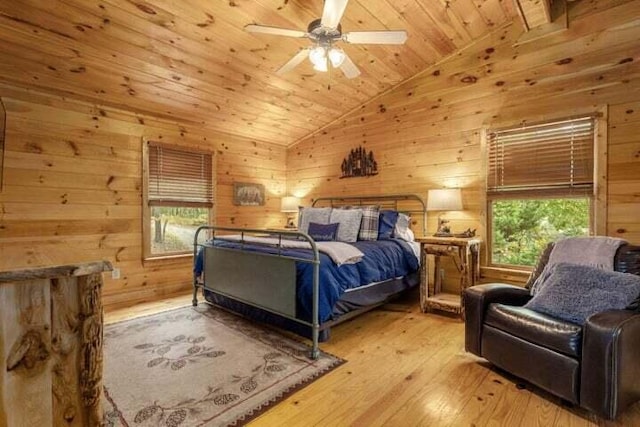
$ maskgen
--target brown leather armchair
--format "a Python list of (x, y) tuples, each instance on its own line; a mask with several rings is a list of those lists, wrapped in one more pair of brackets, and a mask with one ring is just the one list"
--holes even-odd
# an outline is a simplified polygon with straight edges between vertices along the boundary
[[(465, 347), (467, 351), (482, 357), (497, 366), (565, 400), (578, 405), (608, 419), (614, 419), (628, 406), (640, 399), (640, 312), (629, 310), (611, 310), (592, 315), (582, 327), (578, 325), (551, 317), (522, 307), (531, 297), (528, 289), (507, 284), (494, 283), (471, 287), (465, 290), (464, 299), (466, 317), (465, 332)], [(615, 270), (640, 275), (640, 246), (624, 245), (618, 249), (614, 262)]]

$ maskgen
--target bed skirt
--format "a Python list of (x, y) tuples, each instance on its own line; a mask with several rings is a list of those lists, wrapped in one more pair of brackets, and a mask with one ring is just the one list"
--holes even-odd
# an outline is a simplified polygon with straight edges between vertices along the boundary
[[(335, 305), (332, 312), (332, 318), (320, 326), (319, 342), (326, 342), (330, 336), (330, 327), (341, 322), (341, 318), (345, 320), (351, 317), (346, 315), (357, 310), (363, 311), (374, 308), (391, 300), (401, 293), (418, 285), (420, 280), (419, 273), (415, 272), (404, 277), (357, 288), (344, 293), (342, 295)], [(253, 320), (287, 330), (306, 338), (311, 338), (311, 327), (296, 322), (278, 315), (224, 296), (204, 288), (203, 294), (207, 302), (216, 305)]]

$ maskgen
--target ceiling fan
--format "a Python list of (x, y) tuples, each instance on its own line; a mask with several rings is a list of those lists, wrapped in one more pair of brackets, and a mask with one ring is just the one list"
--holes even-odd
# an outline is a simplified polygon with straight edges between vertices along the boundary
[(329, 67), (340, 68), (346, 77), (351, 79), (360, 75), (360, 70), (340, 47), (335, 46), (336, 42), (343, 41), (353, 44), (404, 44), (407, 38), (407, 34), (405, 30), (395, 31), (365, 31), (342, 33), (340, 22), (349, 0), (325, 0), (322, 18), (313, 21), (308, 25), (307, 32), (303, 31), (253, 24), (245, 26), (245, 31), (253, 33), (260, 33), (298, 38), (308, 38), (313, 42), (312, 46), (301, 50), (291, 59), (276, 71), (276, 74), (281, 75), (293, 69), (308, 57), (312, 63), (315, 70), (324, 72), (328, 71)]

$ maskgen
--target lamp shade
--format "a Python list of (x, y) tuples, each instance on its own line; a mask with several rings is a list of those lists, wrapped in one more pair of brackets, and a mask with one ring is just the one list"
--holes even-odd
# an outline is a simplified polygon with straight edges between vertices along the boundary
[(433, 189), (428, 191), (427, 211), (453, 211), (462, 210), (463, 206), (462, 207), (461, 189)]
[(296, 212), (298, 211), (299, 203), (300, 203), (299, 198), (292, 196), (286, 196), (281, 199), (281, 212)]

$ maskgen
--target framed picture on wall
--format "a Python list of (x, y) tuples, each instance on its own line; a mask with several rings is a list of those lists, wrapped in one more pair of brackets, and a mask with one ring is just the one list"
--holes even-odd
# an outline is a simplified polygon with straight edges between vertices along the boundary
[(265, 203), (265, 190), (264, 185), (255, 183), (236, 183), (234, 185), (233, 197), (234, 205), (239, 206), (263, 206)]

